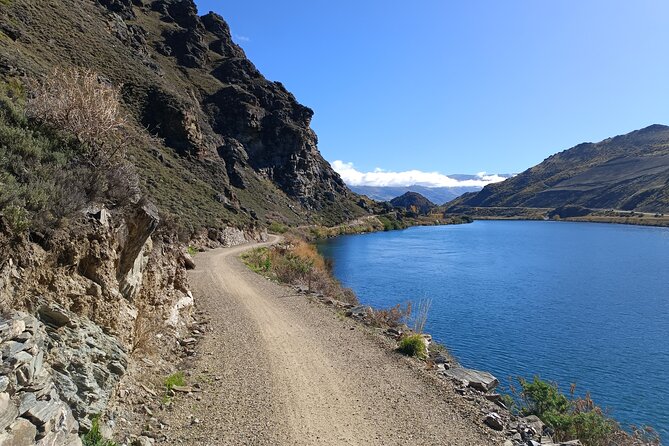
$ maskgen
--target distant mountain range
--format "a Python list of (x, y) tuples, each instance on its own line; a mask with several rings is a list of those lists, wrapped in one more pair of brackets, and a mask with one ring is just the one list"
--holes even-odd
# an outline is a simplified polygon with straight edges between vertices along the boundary
[[(399, 186), (360, 186), (348, 185), (352, 191), (378, 201), (388, 201), (401, 196), (408, 192), (416, 192), (422, 195), (430, 201), (439, 205), (447, 203), (468, 192), (476, 192), (482, 190), (481, 186), (430, 187), (421, 185)], [(452, 174), (447, 176), (458, 181), (477, 180), (481, 179), (480, 175), (457, 174)], [(499, 176), (510, 178), (511, 174), (499, 174)]]
[(646, 128), (595, 143), (584, 143), (551, 156), (539, 164), (504, 182), (488, 185), (479, 192), (465, 194), (448, 204), (451, 212), (463, 212), (477, 208), (481, 211), (489, 211), (495, 208), (507, 210), (511, 208), (557, 208), (569, 205), (580, 206), (591, 209), (610, 209), (645, 212), (669, 212), (669, 126), (653, 125)]

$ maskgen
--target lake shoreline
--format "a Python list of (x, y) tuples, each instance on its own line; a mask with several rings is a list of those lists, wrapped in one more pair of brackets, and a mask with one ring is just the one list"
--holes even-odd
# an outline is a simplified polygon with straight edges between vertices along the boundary
[[(553, 220), (522, 218), (517, 217), (509, 218), (478, 218), (478, 217), (474, 220), (479, 221), (493, 220), (498, 221), (553, 221), (560, 222), (562, 221), (584, 223), (588, 222), (597, 223), (608, 223), (613, 225), (617, 225), (626, 224), (633, 227), (634, 226), (662, 227), (663, 226), (651, 225), (645, 224), (647, 225), (636, 224), (632, 222), (626, 221), (627, 222), (619, 221), (589, 221), (582, 219), (557, 219)], [(384, 306), (376, 304), (372, 301), (361, 296), (362, 300), (364, 301), (365, 305), (370, 305), (377, 308), (383, 308)], [(459, 360), (463, 359), (458, 353), (453, 351), (453, 348), (448, 350)], [(340, 275), (336, 274), (336, 270), (332, 273), (340, 280), (344, 279)], [(338, 239), (331, 239), (324, 242), (325, 244), (330, 243)], [(334, 257), (330, 257), (335, 259), (335, 266), (341, 261)], [(353, 288), (359, 296), (361, 294), (359, 289)], [(348, 286), (352, 286), (348, 282), (344, 280), (344, 284)], [(479, 368), (481, 364), (474, 364), (475, 368)], [(489, 367), (484, 366), (483, 369), (490, 369), (495, 367)], [(443, 338), (443, 336), (436, 335), (435, 338)], [(427, 330), (433, 333), (435, 331)], [(409, 274), (409, 273), (405, 271), (405, 274)], [(327, 257), (329, 255), (323, 254)], [(384, 307), (389, 307), (387, 305)]]
[(593, 223), (622, 225), (656, 227), (663, 228), (669, 227), (669, 217), (658, 221), (645, 220), (641, 218), (633, 219), (628, 217), (626, 218), (604, 217), (600, 218), (590, 217), (574, 217), (555, 219), (536, 218), (520, 216), (516, 217), (472, 216), (473, 221), (536, 221), (559, 222)]

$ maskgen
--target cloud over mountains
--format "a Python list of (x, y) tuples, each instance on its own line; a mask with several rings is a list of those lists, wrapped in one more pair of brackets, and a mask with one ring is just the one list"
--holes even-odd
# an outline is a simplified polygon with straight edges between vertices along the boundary
[(408, 186), (417, 185), (427, 187), (483, 187), (489, 184), (503, 181), (508, 177), (495, 174), (488, 174), (485, 172), (480, 172), (471, 178), (461, 179), (447, 176), (438, 172), (425, 172), (417, 170), (412, 170), (397, 172), (383, 170), (378, 168), (371, 172), (362, 172), (356, 169), (352, 163), (336, 160), (331, 163), (333, 168), (341, 176), (345, 183), (351, 186), (366, 186), (387, 187)]

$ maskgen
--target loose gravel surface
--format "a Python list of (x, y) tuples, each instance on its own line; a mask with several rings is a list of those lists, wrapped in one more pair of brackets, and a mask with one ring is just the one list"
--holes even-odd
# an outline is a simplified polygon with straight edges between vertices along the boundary
[(338, 314), (334, 309), (295, 293), (292, 288), (273, 283), (247, 269), (238, 258), (241, 253), (257, 244), (214, 250), (196, 255), (197, 268), (191, 273), (190, 281), (198, 309), (210, 319), (210, 330), (198, 345), (197, 356), (189, 371), (189, 384), (199, 383), (203, 391), (188, 396), (176, 395), (172, 410), (166, 413), (168, 444), (207, 445), (500, 445), (504, 440), (482, 424), (482, 414), (470, 403), (455, 393), (451, 385), (425, 370), (423, 365), (394, 352), (390, 343), (372, 330)]

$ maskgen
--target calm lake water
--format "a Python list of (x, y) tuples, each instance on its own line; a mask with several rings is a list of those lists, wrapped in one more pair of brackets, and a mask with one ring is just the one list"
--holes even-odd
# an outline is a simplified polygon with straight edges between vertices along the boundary
[(320, 245), (321, 252), (334, 260), (336, 276), (357, 293), (362, 303), (377, 307), (387, 307), (409, 300), (432, 298), (432, 305), (426, 330), (449, 348), (464, 366), (491, 371), (506, 385), (508, 377), (540, 375), (544, 379), (558, 382), (565, 389), (574, 382), (581, 391), (589, 390), (597, 403), (611, 409), (612, 415), (623, 423), (650, 424), (660, 432), (664, 440), (669, 439), (669, 229), (602, 224), (519, 221), (477, 221), (466, 225), (412, 228), (405, 230), (335, 238)]

